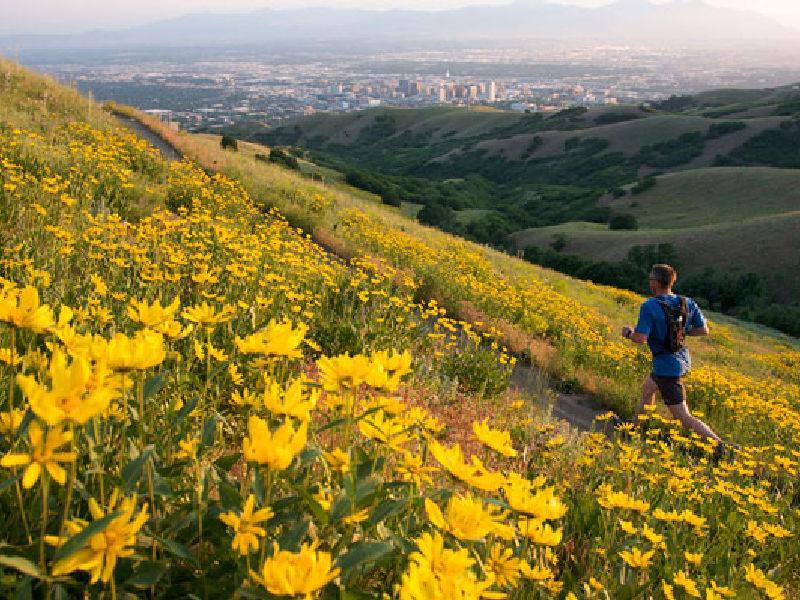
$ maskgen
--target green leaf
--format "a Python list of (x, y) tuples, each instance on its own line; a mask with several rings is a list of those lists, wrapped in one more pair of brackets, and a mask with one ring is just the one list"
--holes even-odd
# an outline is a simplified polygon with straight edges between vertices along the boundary
[(338, 418), (328, 422), (327, 424), (321, 427), (317, 431), (318, 434), (328, 429), (331, 429), (340, 425), (344, 424), (347, 420), (344, 418)]
[(208, 447), (212, 446), (214, 443), (214, 436), (216, 432), (216, 426), (220, 418), (216, 415), (212, 415), (206, 422), (202, 434), (201, 442), (203, 446)]
[(323, 526), (327, 525), (329, 518), (327, 513), (323, 507), (319, 503), (308, 491), (304, 486), (300, 485), (292, 484), (293, 489), (299, 494), (308, 505), (316, 521)]
[(124, 482), (123, 490), (128, 493), (135, 489), (142, 475), (145, 462), (149, 459), (150, 453), (149, 449), (143, 452), (140, 456), (126, 464), (122, 470), (121, 477)]
[(43, 578), (39, 568), (32, 562), (24, 557), (14, 556), (0, 555), (0, 565), (14, 569), (26, 575), (39, 579)]
[(183, 559), (196, 567), (196, 562), (195, 558), (186, 546), (176, 541), (155, 536), (153, 537), (166, 548), (168, 552), (175, 556)]
[(241, 459), (242, 455), (241, 453), (235, 453), (230, 455), (222, 457), (215, 461), (215, 465), (223, 471), (228, 472), (231, 468), (235, 464)]
[(342, 494), (336, 499), (331, 508), (330, 512), (331, 520), (337, 522), (350, 512), (351, 504), (351, 500), (346, 494)]
[(373, 562), (381, 558), (393, 550), (393, 545), (386, 542), (357, 542), (351, 546), (349, 551), (337, 559), (336, 563), (343, 571), (347, 571), (365, 562)]
[(406, 505), (408, 501), (407, 499), (396, 500), (390, 499), (386, 499), (374, 509), (367, 522), (369, 526), (374, 525), (400, 512)]
[(15, 476), (5, 479), (0, 485), (0, 492), (13, 485), (17, 481), (21, 479), (22, 473), (20, 473)]
[(25, 576), (15, 590), (13, 597), (13, 600), (32, 600), (33, 596), (32, 591), (32, 578), (29, 576)]
[(129, 585), (142, 588), (146, 588), (155, 585), (167, 570), (167, 565), (162, 562), (147, 561), (143, 561), (138, 567), (133, 575), (126, 581), (126, 585)]
[(79, 533), (71, 538), (62, 546), (57, 550), (53, 558), (53, 562), (57, 562), (66, 559), (87, 544), (92, 535), (102, 532), (108, 525), (108, 524), (121, 515), (123, 511), (116, 511), (91, 523)]
[(360, 502), (377, 491), (382, 482), (378, 477), (370, 477), (359, 481), (358, 482), (355, 491), (355, 501), (357, 505)]
[(15, 441), (20, 439), (27, 434), (28, 428), (30, 424), (34, 419), (34, 415), (33, 411), (29, 408), (24, 415), (23, 419), (14, 435), (14, 439)]
[(241, 506), (242, 502), (238, 489), (223, 479), (221, 479), (218, 484), (219, 495), (221, 504), (224, 508), (229, 509), (237, 508)]
[(295, 552), (299, 550), (300, 545), (308, 530), (311, 520), (305, 519), (294, 527), (284, 532), (277, 541), (280, 548)]
[(300, 453), (299, 458), (300, 463), (302, 466), (306, 466), (311, 463), (315, 462), (321, 455), (321, 451), (316, 448), (306, 450)]
[(168, 479), (162, 477), (159, 473), (154, 471), (153, 475), (154, 489), (153, 487), (154, 494), (164, 497), (171, 498), (174, 496), (171, 485)]
[(152, 397), (158, 393), (163, 387), (165, 382), (165, 378), (163, 373), (159, 373), (153, 377), (148, 380), (145, 384), (143, 390), (144, 399), (148, 399)]
[(194, 397), (185, 402), (180, 410), (177, 414), (177, 421), (180, 422), (186, 419), (187, 416), (194, 410), (197, 405), (199, 400), (198, 397)]

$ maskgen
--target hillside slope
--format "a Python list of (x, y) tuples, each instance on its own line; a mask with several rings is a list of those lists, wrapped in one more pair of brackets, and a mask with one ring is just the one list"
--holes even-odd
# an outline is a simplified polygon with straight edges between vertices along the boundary
[[(179, 149), (202, 164), (164, 161), (157, 151), (68, 90), (0, 61), (0, 219), (4, 236), (0, 266), (0, 402), (0, 525), (4, 532), (0, 590), (19, 597), (94, 595), (178, 597), (348, 596), (479, 599), (487, 594), (550, 600), (591, 590), (616, 598), (657, 597), (672, 586), (751, 598), (763, 592), (778, 598), (797, 594), (796, 476), (800, 414), (797, 341), (733, 322), (711, 324), (716, 335), (693, 346), (701, 365), (691, 379), (692, 404), (724, 435), (745, 444), (715, 463), (713, 444), (684, 435), (658, 413), (648, 415), (649, 433), (575, 435), (540, 416), (537, 398), (504, 392), (512, 360), (526, 355), (573, 385), (592, 385), (609, 400), (628, 404), (646, 367), (645, 356), (621, 342), (613, 329), (635, 311), (640, 298), (626, 292), (581, 283), (414, 223), (343, 186), (328, 187), (254, 158), (259, 148), (222, 152), (218, 140), (159, 129)], [(276, 206), (343, 257), (333, 256), (285, 219)], [(450, 318), (442, 303), (470, 317), (471, 323)], [(514, 347), (506, 354), (490, 324)]]
[[(599, 282), (644, 291), (645, 276), (634, 258), (645, 252), (657, 261), (659, 244), (685, 275), (682, 290), (723, 311), (775, 326), (789, 333), (800, 334), (800, 285), (793, 274), (800, 258), (790, 213), (800, 210), (796, 173), (800, 173), (800, 91), (796, 85), (762, 90), (718, 90), (687, 97), (674, 97), (650, 107), (614, 106), (588, 109), (575, 108), (552, 114), (530, 114), (448, 107), (415, 110), (381, 109), (334, 115), (317, 115), (265, 133), (244, 126), (237, 133), (265, 143), (300, 147), (295, 153), (342, 174), (344, 181), (380, 195), (386, 204), (400, 205), (406, 214), (459, 236), (513, 251), (538, 246), (527, 255), (533, 261)], [(639, 230), (605, 230), (580, 223), (605, 224), (618, 217)], [(753, 289), (734, 298), (745, 276)], [(554, 256), (549, 248), (554, 244), (565, 256)]]

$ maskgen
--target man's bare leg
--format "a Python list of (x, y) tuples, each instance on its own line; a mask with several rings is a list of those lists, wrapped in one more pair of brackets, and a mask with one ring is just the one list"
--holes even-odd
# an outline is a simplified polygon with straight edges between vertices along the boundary
[(634, 418), (638, 420), (638, 416), (644, 412), (645, 406), (654, 404), (656, 400), (656, 394), (658, 391), (658, 387), (651, 377), (648, 375), (643, 384), (642, 389), (642, 397), (635, 411)]
[(710, 427), (701, 420), (691, 414), (685, 401), (681, 404), (668, 406), (674, 418), (678, 419), (684, 427), (704, 437), (706, 437), (718, 442), (722, 441), (714, 432)]

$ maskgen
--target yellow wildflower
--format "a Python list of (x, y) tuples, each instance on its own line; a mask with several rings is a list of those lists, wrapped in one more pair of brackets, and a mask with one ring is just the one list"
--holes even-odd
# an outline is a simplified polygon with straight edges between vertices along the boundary
[(0, 290), (0, 322), (6, 322), (18, 328), (29, 329), (37, 333), (41, 333), (54, 326), (54, 316), (52, 310), (48, 305), (40, 303), (38, 289), (29, 286), (20, 290), (14, 289), (8, 289)]
[(28, 435), (30, 443), (30, 453), (7, 453), (0, 460), (0, 467), (11, 467), (26, 466), (23, 476), (22, 482), (24, 489), (30, 489), (40, 477), (43, 467), (56, 482), (63, 485), (66, 479), (66, 471), (58, 463), (69, 463), (76, 460), (76, 453), (69, 451), (58, 451), (58, 448), (72, 441), (72, 432), (56, 428), (51, 429), (45, 434), (37, 421), (32, 421), (28, 428)]
[(227, 322), (236, 312), (235, 308), (229, 305), (223, 305), (219, 312), (213, 307), (204, 301), (202, 304), (188, 307), (183, 310), (182, 315), (186, 320), (208, 328), (221, 323)]
[(318, 391), (310, 389), (306, 386), (306, 381), (303, 377), (293, 380), (286, 389), (276, 382), (268, 379), (265, 382), (265, 389), (263, 399), (263, 406), (275, 415), (287, 415), (305, 421), (309, 421), (311, 417), (311, 412), (316, 405), (319, 395)]
[(504, 456), (509, 457), (513, 457), (517, 456), (517, 451), (512, 447), (510, 433), (506, 431), (495, 430), (490, 428), (488, 424), (488, 417), (481, 422), (473, 422), (472, 426), (473, 432), (476, 437), (482, 444)]
[(92, 354), (97, 360), (105, 362), (109, 368), (119, 371), (144, 370), (159, 365), (166, 358), (166, 350), (164, 346), (162, 335), (151, 330), (146, 329), (138, 331), (132, 338), (122, 333), (116, 333), (109, 341), (99, 337), (94, 338), (91, 350)]
[[(117, 504), (119, 493), (116, 489), (112, 494), (107, 511), (103, 510), (93, 498), (89, 500), (89, 509), (94, 521), (104, 518), (107, 514), (120, 513), (100, 532), (90, 536), (83, 547), (71, 555), (55, 564), (53, 568), (53, 576), (59, 576), (79, 570), (90, 572), (90, 582), (102, 581), (107, 583), (111, 578), (118, 559), (133, 555), (136, 536), (148, 518), (148, 508), (145, 504), (138, 514), (134, 514), (136, 509), (136, 496), (124, 498)], [(89, 524), (82, 520), (67, 521), (67, 529), (73, 536), (79, 534)], [(68, 540), (48, 536), (47, 541), (60, 546)]]
[(518, 528), (521, 534), (537, 544), (548, 546), (553, 546), (558, 544), (562, 541), (563, 528), (553, 529), (550, 525), (539, 519), (522, 517), (518, 522)]
[(302, 351), (299, 349), (308, 330), (308, 326), (302, 323), (298, 324), (296, 329), (291, 321), (285, 321), (279, 324), (273, 319), (268, 324), (266, 328), (243, 339), (237, 336), (235, 342), (238, 351), (244, 354), (258, 354), (268, 357), (284, 357), (293, 359), (302, 357)]
[(698, 598), (701, 597), (700, 593), (697, 588), (696, 583), (683, 571), (678, 571), (675, 576), (673, 583), (678, 586), (682, 587), (685, 591), (687, 595)]
[(621, 556), (625, 563), (634, 568), (646, 568), (650, 566), (652, 558), (655, 552), (654, 550), (643, 552), (638, 548), (634, 547), (630, 551), (626, 550), (620, 552), (619, 555)]
[(101, 363), (92, 364), (86, 359), (80, 356), (73, 357), (72, 362), (68, 365), (66, 355), (60, 348), (56, 348), (51, 358), (48, 371), (50, 381), (49, 386), (38, 383), (32, 375), (17, 375), (18, 384), (28, 400), (31, 408), (37, 416), (51, 426), (69, 420), (82, 424), (105, 410), (113, 399), (119, 396), (118, 389), (111, 382), (111, 372)]
[(433, 525), (445, 531), (464, 541), (475, 541), (483, 539), (490, 533), (494, 533), (504, 538), (513, 538), (513, 531), (502, 522), (507, 514), (497, 507), (492, 505), (485, 505), (481, 499), (468, 494), (461, 496), (452, 495), (448, 501), (444, 515), (436, 504), (429, 499), (425, 499), (426, 514)]
[(219, 516), (220, 520), (234, 530), (234, 536), (231, 547), (235, 551), (244, 556), (256, 550), (259, 546), (259, 538), (264, 537), (267, 532), (258, 524), (271, 519), (275, 515), (269, 507), (255, 510), (255, 496), (251, 494), (246, 501), (241, 513), (224, 513)]
[(316, 551), (317, 545), (303, 544), (298, 554), (279, 549), (278, 544), (274, 543), (273, 555), (265, 560), (261, 575), (251, 572), (251, 576), (266, 588), (269, 593), (280, 596), (297, 596), (302, 595), (309, 600), (313, 593), (322, 588), (337, 577), (340, 572), (339, 568), (333, 568), (333, 561), (329, 552)]
[(275, 432), (271, 432), (267, 422), (256, 416), (250, 416), (248, 423), (248, 434), (243, 443), (243, 454), (247, 461), (267, 465), (274, 470), (282, 470), (288, 467), (296, 455), (305, 447), (308, 423), (304, 421), (296, 431), (289, 420), (284, 422)]
[(127, 313), (131, 320), (148, 328), (154, 329), (163, 324), (170, 322), (174, 322), (173, 317), (177, 311), (180, 305), (179, 298), (175, 297), (172, 302), (166, 305), (162, 306), (159, 300), (154, 300), (152, 305), (145, 300), (131, 300), (130, 304), (127, 308)]
[(346, 452), (339, 448), (335, 448), (330, 452), (323, 452), (323, 456), (333, 470), (338, 471), (343, 474), (348, 472), (350, 469), (350, 457)]
[(490, 549), (485, 564), (486, 571), (491, 574), (496, 584), (501, 587), (508, 585), (512, 587), (516, 586), (521, 573), (523, 561), (513, 556), (513, 551), (496, 542)]

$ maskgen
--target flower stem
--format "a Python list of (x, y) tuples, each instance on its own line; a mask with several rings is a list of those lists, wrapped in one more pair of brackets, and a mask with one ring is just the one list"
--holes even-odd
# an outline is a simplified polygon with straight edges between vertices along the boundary
[[(69, 513), (70, 506), (73, 493), (77, 467), (77, 457), (71, 464), (62, 518), (59, 530), (59, 537), (63, 537), (66, 524)], [(74, 437), (71, 437), (70, 448), (74, 453), (75, 448)], [(70, 424), (70, 433), (73, 434), (73, 426)]]
[(16, 345), (16, 329), (12, 326), (10, 330), (11, 341), (10, 345), (9, 382), (8, 400), (9, 412), (13, 415), (14, 405), (14, 397), (15, 367)]
[[(19, 480), (17, 480), (15, 485), (16, 489), (17, 498), (19, 506), (21, 518), (25, 531), (27, 539), (29, 544), (33, 543), (30, 527), (27, 520), (22, 494), (21, 486)], [(16, 468), (14, 471), (16, 475)]]
[(49, 475), (44, 467), (42, 470), (42, 504), (39, 551), (40, 569), (42, 573), (46, 573), (45, 537), (47, 531), (49, 495)]
[[(269, 508), (272, 498), (272, 489), (273, 483), (272, 470), (268, 467), (266, 467), (264, 475), (264, 507)], [(261, 557), (259, 565), (259, 572), (265, 560), (266, 544), (266, 536), (261, 549)]]

